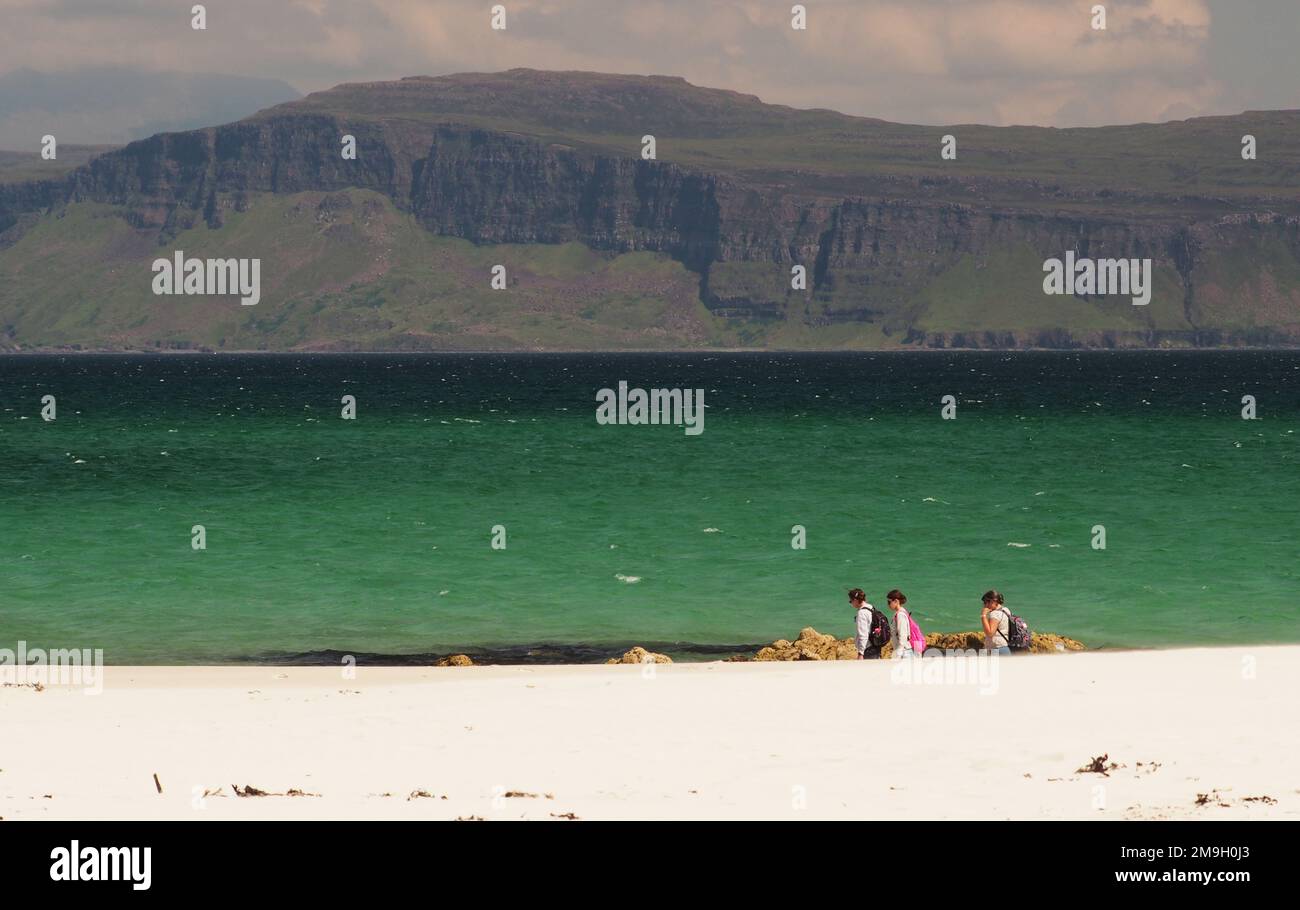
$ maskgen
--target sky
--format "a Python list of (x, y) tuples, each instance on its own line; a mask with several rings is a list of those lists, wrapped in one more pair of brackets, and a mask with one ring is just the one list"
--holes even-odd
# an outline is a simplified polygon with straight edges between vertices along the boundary
[(0, 0), (0, 74), (24, 67), (47, 72), (108, 65), (167, 72), (236, 74), (283, 80), (304, 93), (348, 82), (522, 67), (678, 75), (698, 85), (732, 89), (796, 107), (819, 107), (908, 123), (1079, 126), (1156, 121), (1270, 108), (1300, 108), (1300, 0), (1129, 0), (1106, 3), (1106, 30), (1092, 29), (1094, 0), (807, 0), (807, 30), (792, 30), (790, 0), (499, 0), (506, 11), (505, 31), (490, 28), (492, 0), (208, 0), (206, 31), (191, 28), (191, 0)]

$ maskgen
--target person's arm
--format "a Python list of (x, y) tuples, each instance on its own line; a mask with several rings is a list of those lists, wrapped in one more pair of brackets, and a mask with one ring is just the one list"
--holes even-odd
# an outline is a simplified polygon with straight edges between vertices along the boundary
[(981, 620), (986, 639), (991, 639), (997, 631), (997, 622), (991, 618), (991, 611), (987, 608), (982, 611)]
[(870, 642), (869, 634), (870, 630), (871, 610), (864, 606), (858, 609), (856, 619), (856, 631), (855, 644), (859, 659), (861, 659), (863, 651), (869, 646)]

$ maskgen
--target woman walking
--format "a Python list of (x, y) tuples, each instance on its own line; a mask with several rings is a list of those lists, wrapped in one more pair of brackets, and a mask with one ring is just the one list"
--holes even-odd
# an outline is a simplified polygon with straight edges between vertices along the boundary
[(907, 601), (906, 596), (897, 589), (893, 589), (886, 596), (889, 608), (894, 614), (893, 645), (894, 649), (893, 654), (894, 658), (912, 657), (917, 656), (911, 641), (911, 631), (912, 623), (910, 615), (904, 606)]
[(981, 623), (984, 633), (985, 650), (990, 653), (1001, 655), (1010, 655), (1011, 651), (1009, 644), (1010, 624), (1010, 612), (1005, 608), (1003, 595), (995, 590), (989, 590), (982, 597)]

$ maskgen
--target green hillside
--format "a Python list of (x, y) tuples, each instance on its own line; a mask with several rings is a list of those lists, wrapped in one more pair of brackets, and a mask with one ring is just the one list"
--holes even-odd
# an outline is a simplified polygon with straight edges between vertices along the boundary
[[(27, 347), (81, 346), (118, 349), (315, 350), (532, 349), (644, 349), (729, 343), (726, 331), (699, 301), (696, 277), (665, 256), (648, 253), (605, 256), (579, 244), (476, 246), (466, 241), (431, 235), (379, 194), (357, 191), (260, 197), (217, 230), (200, 227), (180, 233), (165, 249), (130, 228), (118, 207), (79, 202), (40, 223), (0, 255), (0, 320), (5, 340)], [(196, 258), (256, 257), (262, 260), (262, 302), (244, 307), (236, 297), (153, 295), (151, 263), (175, 250)], [(509, 289), (490, 289), (492, 265), (506, 264)]]
[[(182, 232), (163, 248), (128, 225), (119, 207), (78, 202), (39, 223), (0, 255), (0, 342), (10, 349), (73, 347), (124, 350), (652, 350), (707, 347), (874, 348), (901, 346), (908, 330), (967, 333), (1065, 329), (1079, 334), (1151, 326), (1186, 330), (1179, 294), (1168, 276), (1160, 276), (1151, 306), (1138, 310), (1125, 300), (1042, 297), (1039, 261), (1023, 250), (980, 267), (968, 256), (934, 278), (879, 322), (810, 326), (795, 316), (819, 308), (815, 295), (792, 293), (782, 303), (790, 319), (734, 319), (711, 312), (698, 298), (698, 277), (662, 253), (600, 253), (582, 245), (481, 245), (431, 234), (378, 193), (358, 190), (329, 194), (263, 195), (216, 230), (201, 226)], [(176, 250), (197, 258), (257, 257), (262, 260), (262, 298), (257, 306), (241, 306), (237, 297), (153, 295), (151, 262)], [(491, 269), (497, 263), (507, 267), (508, 289), (490, 289)]]

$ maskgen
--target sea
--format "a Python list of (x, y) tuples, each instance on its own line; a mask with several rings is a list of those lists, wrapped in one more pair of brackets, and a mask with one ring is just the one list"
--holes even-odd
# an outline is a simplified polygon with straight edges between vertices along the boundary
[[(813, 628), (842, 637), (854, 632), (846, 590), (861, 586), (878, 607), (898, 587), (924, 631), (976, 630), (982, 592), (995, 587), (1031, 627), (1105, 649), (1300, 642), (1300, 352), (919, 352), (873, 353), (489, 354), (19, 354), (0, 357), (0, 648), (102, 648), (107, 664), (426, 662), (460, 651), (487, 662), (601, 661), (637, 643), (682, 660), (719, 659)], [(705, 413), (702, 433), (674, 424), (601, 424), (595, 418), (601, 389), (699, 389)]]

